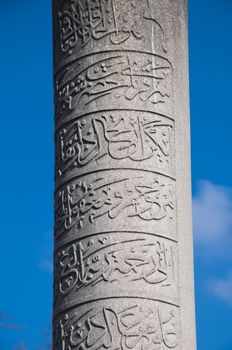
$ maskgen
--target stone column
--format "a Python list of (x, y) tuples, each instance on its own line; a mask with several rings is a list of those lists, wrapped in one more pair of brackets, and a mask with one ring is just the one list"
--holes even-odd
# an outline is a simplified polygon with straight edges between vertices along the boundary
[(187, 0), (53, 0), (55, 117), (56, 164), (55, 213), (54, 331), (53, 336), (53, 350), (181, 350), (195, 350), (194, 298), (192, 249), (190, 172), (187, 28)]

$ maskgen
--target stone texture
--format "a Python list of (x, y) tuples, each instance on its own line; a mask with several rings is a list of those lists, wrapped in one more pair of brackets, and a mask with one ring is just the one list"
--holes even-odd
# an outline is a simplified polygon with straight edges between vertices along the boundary
[(195, 334), (191, 212), (188, 77), (187, 26), (187, 0), (53, 0), (55, 116), (56, 169), (55, 210), (55, 245), (53, 350), (164, 350), (169, 349), (195, 350)]

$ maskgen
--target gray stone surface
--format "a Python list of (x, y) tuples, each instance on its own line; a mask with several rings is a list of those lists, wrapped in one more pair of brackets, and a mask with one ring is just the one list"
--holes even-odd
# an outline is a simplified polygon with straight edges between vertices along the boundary
[(55, 116), (56, 165), (55, 214), (54, 328), (53, 350), (165, 350), (169, 349), (195, 350), (195, 335), (191, 211), (189, 132), (188, 69), (187, 34), (187, 0), (53, 0)]

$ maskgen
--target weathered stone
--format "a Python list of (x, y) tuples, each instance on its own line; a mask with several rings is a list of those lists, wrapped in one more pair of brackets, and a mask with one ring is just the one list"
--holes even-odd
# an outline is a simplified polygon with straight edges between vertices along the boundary
[(188, 68), (187, 37), (187, 0), (53, 0), (55, 116), (56, 165), (55, 216), (54, 328), (53, 350), (164, 350), (169, 349), (195, 350), (194, 291), (193, 282), (189, 133)]

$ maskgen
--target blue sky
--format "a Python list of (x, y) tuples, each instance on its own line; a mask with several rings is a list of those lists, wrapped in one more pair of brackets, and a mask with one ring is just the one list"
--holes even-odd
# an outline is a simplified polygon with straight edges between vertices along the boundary
[[(0, 350), (45, 350), (49, 348), (52, 298), (52, 239), (53, 217), (53, 114), (52, 75), (51, 10), (50, 0), (18, 0), (6, 1), (0, 0), (0, 21), (1, 43), (0, 68), (1, 80), (0, 92), (1, 112), (1, 185), (1, 252), (0, 256), (1, 272), (0, 305)], [(231, 134), (232, 124), (232, 63), (232, 0), (189, 0), (189, 27), (192, 157), (193, 208), (194, 216), (196, 308), (198, 350), (232, 350), (231, 318), (232, 314), (232, 166), (231, 158), (232, 140)]]

